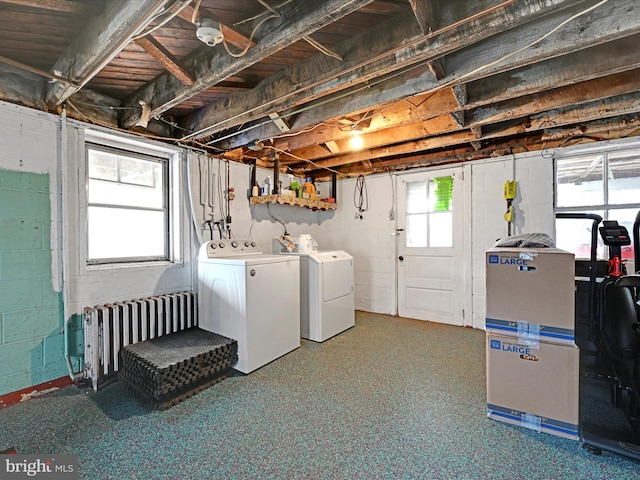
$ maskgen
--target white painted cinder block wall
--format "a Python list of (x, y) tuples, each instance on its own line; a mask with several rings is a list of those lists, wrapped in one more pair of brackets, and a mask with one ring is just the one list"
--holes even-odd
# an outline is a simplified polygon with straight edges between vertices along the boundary
[[(29, 172), (47, 176), (49, 185), (43, 190), (50, 196), (50, 206), (44, 205), (42, 211), (51, 217), (51, 236), (42, 246), (51, 252), (50, 280), (45, 280), (43, 285), (64, 297), (65, 319), (80, 313), (85, 306), (181, 290), (195, 289), (197, 268), (198, 236), (208, 241), (210, 232), (201, 230), (203, 221), (211, 217), (199, 204), (199, 155), (183, 153), (181, 166), (188, 165), (194, 188), (195, 224), (194, 228), (186, 194), (180, 196), (181, 233), (184, 243), (181, 262), (173, 265), (86, 270), (80, 253), (84, 235), (84, 224), (77, 221), (82, 208), (80, 191), (85, 187), (81, 167), (85, 161), (82, 130), (89, 125), (67, 121), (63, 147), (60, 117), (0, 102), (0, 138), (4, 151), (0, 158), (0, 170), (7, 172), (6, 178), (14, 178), (12, 172)], [(285, 222), (288, 233), (296, 236), (309, 232), (318, 242), (321, 249), (344, 249), (355, 257), (356, 309), (394, 315), (397, 307), (395, 221), (390, 220), (389, 213), (394, 207), (392, 176), (388, 174), (371, 175), (366, 178), (369, 205), (361, 220), (355, 218), (354, 192), (356, 179), (338, 181), (338, 207), (336, 211), (319, 211), (280, 205), (250, 207), (247, 196), (250, 170), (245, 164), (229, 163), (230, 186), (235, 189), (236, 197), (231, 203), (232, 231), (235, 238), (250, 238), (259, 243), (265, 252), (271, 252), (271, 238), (284, 232), (281, 222)], [(483, 328), (485, 301), (484, 268), (485, 250), (506, 233), (506, 224), (502, 218), (507, 206), (503, 197), (503, 182), (514, 177), (518, 184), (518, 196), (515, 202), (516, 220), (515, 233), (538, 232), (554, 234), (553, 201), (553, 167), (549, 152), (504, 157), (464, 164), (466, 200), (465, 219), (470, 240), (465, 258), (472, 297), (468, 302), (473, 313), (465, 316), (468, 326)], [(19, 371), (0, 371), (4, 383), (0, 394), (61, 376), (60, 352), (52, 356), (52, 349), (61, 347), (59, 337), (40, 332), (50, 328), (47, 319), (33, 319), (37, 333), (30, 327), (24, 338), (12, 338), (12, 344), (0, 342), (0, 355), (12, 360)], [(6, 296), (0, 296), (0, 314), (6, 324), (17, 321), (14, 314), (3, 316)], [(226, 163), (212, 159), (213, 170), (219, 183)], [(22, 356), (40, 362), (38, 366), (27, 365), (22, 369), (14, 360)], [(44, 292), (46, 303), (54, 310), (59, 303)], [(259, 183), (272, 172), (259, 169), (256, 177)], [(25, 185), (0, 185), (6, 190), (25, 190)], [(179, 168), (182, 184), (186, 186), (187, 168)], [(42, 354), (35, 357), (33, 345), (41, 341)], [(318, 186), (325, 196), (330, 191), (327, 183)], [(220, 219), (220, 206), (217, 200), (214, 218)], [(64, 327), (54, 318), (54, 333)], [(47, 359), (53, 359), (55, 367), (48, 367)], [(621, 142), (606, 142), (614, 148)], [(6, 327), (2, 333), (5, 340), (9, 331)], [(581, 149), (566, 148), (563, 153)], [(11, 216), (7, 224), (18, 221)]]

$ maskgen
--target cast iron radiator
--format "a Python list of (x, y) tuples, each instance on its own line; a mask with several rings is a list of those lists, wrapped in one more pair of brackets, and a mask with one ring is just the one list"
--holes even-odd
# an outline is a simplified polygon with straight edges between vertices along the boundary
[(97, 390), (117, 378), (116, 374), (119, 368), (119, 352), (125, 346), (188, 329), (197, 325), (197, 313), (196, 296), (192, 291), (175, 293), (84, 308), (85, 359), (85, 376), (92, 381), (93, 390)]

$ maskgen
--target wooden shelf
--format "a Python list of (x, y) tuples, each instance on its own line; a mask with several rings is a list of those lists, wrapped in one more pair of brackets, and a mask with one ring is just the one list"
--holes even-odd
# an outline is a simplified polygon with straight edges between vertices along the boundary
[(308, 208), (312, 210), (337, 210), (337, 204), (316, 200), (304, 199), (286, 195), (281, 195), (269, 195), (254, 197), (250, 198), (250, 205), (262, 204), (275, 203)]

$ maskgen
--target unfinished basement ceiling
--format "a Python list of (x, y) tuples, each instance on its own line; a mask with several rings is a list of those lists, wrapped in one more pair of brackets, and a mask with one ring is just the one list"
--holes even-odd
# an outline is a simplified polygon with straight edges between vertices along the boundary
[[(60, 113), (92, 123), (106, 125), (204, 149), (229, 160), (271, 167), (276, 159), (282, 171), (324, 179), (332, 173), (351, 176), (448, 163), (638, 135), (640, 110), (640, 8), (637, 0), (204, 0), (0, 0), (0, 99), (38, 109)], [(224, 41), (210, 47), (198, 39), (195, 32), (216, 35), (210, 24), (221, 31)], [(355, 135), (363, 142), (358, 150), (350, 144)]]

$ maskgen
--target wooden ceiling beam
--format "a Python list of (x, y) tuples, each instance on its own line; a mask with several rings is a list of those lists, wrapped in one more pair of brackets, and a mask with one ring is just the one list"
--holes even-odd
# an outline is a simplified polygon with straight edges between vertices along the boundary
[(190, 87), (194, 82), (194, 78), (187, 70), (180, 65), (180, 62), (155, 39), (150, 35), (136, 39), (135, 42), (156, 60), (170, 73), (185, 85)]
[(463, 18), (453, 25), (445, 26), (425, 37), (415, 23), (412, 12), (405, 12), (372, 29), (333, 47), (343, 58), (342, 62), (318, 54), (286, 69), (257, 86), (249, 95), (233, 96), (208, 106), (184, 121), (182, 127), (194, 132), (189, 138), (201, 138), (237, 125), (244, 124), (262, 118), (271, 111), (279, 112), (330, 94), (350, 88), (415, 65), (428, 62), (501, 32), (530, 21), (541, 16), (583, 2), (579, 0), (523, 0), (517, 3), (505, 2), (496, 8), (495, 4), (479, 15), (471, 15), (478, 1), (465, 0), (464, 5), (448, 3), (440, 7), (449, 9), (448, 18)]
[(571, 105), (576, 105), (640, 91), (640, 69), (630, 70), (630, 71), (598, 78), (584, 82), (573, 84), (542, 92), (471, 109), (467, 113), (468, 125), (479, 126), (537, 114), (541, 112), (564, 108)]
[[(269, 20), (263, 27), (263, 34), (255, 47), (248, 50), (246, 54), (238, 58), (230, 56), (224, 48), (201, 47), (183, 60), (185, 66), (195, 73), (196, 81), (192, 87), (186, 87), (168, 73), (162, 74), (131, 95), (126, 103), (130, 107), (136, 107), (141, 100), (152, 106), (151, 117), (158, 115), (215, 84), (270, 56), (295, 42), (371, 2), (373, 0), (328, 0), (321, 2), (313, 0), (299, 0), (284, 5), (280, 11), (280, 16)], [(136, 123), (141, 113), (135, 109), (124, 111), (121, 123), (127, 129)]]
[[(418, 92), (432, 93), (445, 86), (454, 85), (458, 83), (475, 81), (515, 69), (526, 67), (531, 64), (610, 42), (640, 33), (640, 9), (634, 8), (632, 0), (618, 0), (613, 3), (608, 3), (590, 13), (589, 22), (585, 25), (574, 22), (566, 25), (561, 37), (580, 38), (579, 44), (574, 41), (551, 41), (540, 43), (534, 48), (524, 48), (536, 37), (558, 25), (559, 20), (567, 18), (576, 13), (574, 8), (560, 14), (540, 18), (515, 30), (506, 32), (447, 56), (447, 65), (455, 64), (450, 73), (440, 81), (435, 81), (424, 76), (397, 78), (359, 92), (355, 91), (347, 96), (340, 94), (333, 103), (329, 97), (324, 98), (315, 109), (312, 104), (307, 105), (305, 111), (298, 114), (291, 125), (293, 131), (315, 125), (325, 119), (366, 109), (378, 104), (406, 98)], [(276, 137), (278, 132), (266, 126), (261, 126), (226, 139), (222, 145), (226, 148), (235, 148), (256, 139)], [(524, 49), (517, 55), (513, 55), (498, 63), (494, 62), (518, 49)], [(471, 102), (472, 89), (468, 87), (467, 102)]]
[(568, 55), (557, 56), (537, 63), (467, 83), (466, 107), (477, 107), (536, 93), (546, 90), (573, 84), (616, 73), (640, 68), (640, 53), (637, 47), (640, 42), (640, 33), (577, 51)]
[(60, 81), (49, 84), (47, 93), (46, 102), (52, 106), (59, 105), (70, 96), (84, 86), (130, 42), (131, 38), (147, 26), (162, 9), (167, 0), (139, 0), (132, 2), (121, 2), (112, 0), (106, 3), (103, 13), (89, 20), (85, 27), (60, 57), (50, 71), (54, 73), (59, 72), (64, 77), (78, 83), (79, 87), (74, 86)]
[(26, 7), (30, 7), (40, 9), (54, 11), (62, 13), (68, 13), (75, 14), (79, 16), (86, 16), (98, 14), (101, 6), (101, 2), (81, 2), (66, 0), (0, 0), (0, 4), (9, 4)]
[(440, 16), (437, 11), (438, 7), (437, 2), (430, 0), (408, 0), (423, 33), (427, 34), (435, 30), (440, 26), (439, 23)]
[[(640, 126), (640, 116), (631, 116), (591, 123), (579, 131), (573, 130), (567, 130), (566, 136), (550, 137), (545, 134), (536, 133), (519, 137), (515, 137), (503, 142), (488, 145), (477, 151), (472, 148), (464, 147), (457, 147), (434, 153), (414, 155), (374, 162), (371, 169), (363, 169), (362, 164), (335, 168), (341, 175), (350, 176), (383, 172), (390, 170), (394, 171), (448, 164), (454, 164), (515, 153), (554, 149), (566, 146), (571, 142), (572, 145), (627, 137), (634, 134)], [(319, 181), (327, 181), (330, 177), (330, 171), (318, 170), (313, 172)]]
[[(542, 112), (527, 118), (494, 124), (484, 130), (481, 139), (485, 141), (544, 130), (551, 126), (561, 127), (592, 122), (597, 122), (609, 117), (619, 117), (640, 112), (640, 91), (629, 94), (614, 96), (605, 99), (587, 103), (577, 107), (567, 107), (560, 109)], [(449, 131), (444, 130), (440, 132), (434, 132), (429, 137), (406, 142), (395, 145), (371, 148), (366, 151), (340, 155), (324, 160), (319, 160), (303, 150), (292, 152), (296, 156), (313, 160), (315, 164), (321, 167), (333, 168), (341, 165), (360, 162), (367, 158), (379, 158), (400, 156), (412, 153), (434, 150), (478, 141), (477, 133), (471, 130)], [(302, 165), (291, 165), (294, 170), (300, 169)], [(403, 135), (398, 138), (409, 138)], [(478, 149), (474, 144), (473, 148)]]

